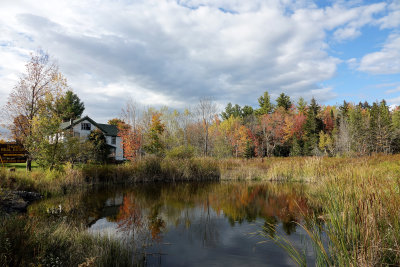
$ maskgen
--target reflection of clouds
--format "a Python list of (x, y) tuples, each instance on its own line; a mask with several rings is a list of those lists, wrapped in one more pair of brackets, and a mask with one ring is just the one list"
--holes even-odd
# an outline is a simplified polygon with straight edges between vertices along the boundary
[[(159, 259), (165, 266), (197, 266), (214, 265), (222, 263), (228, 266), (258, 265), (281, 266), (294, 266), (286, 251), (272, 241), (262, 244), (256, 244), (267, 239), (263, 237), (249, 234), (259, 231), (266, 220), (270, 219), (276, 226), (277, 232), (291, 242), (299, 251), (304, 250), (308, 238), (303, 229), (289, 222), (299, 218), (299, 206), (308, 210), (307, 202), (302, 197), (303, 187), (262, 183), (228, 183), (209, 186), (203, 185), (201, 190), (194, 190), (194, 184), (174, 185), (137, 185), (124, 194), (124, 201), (121, 193), (115, 193), (113, 197), (109, 197), (102, 201), (103, 205), (113, 207), (117, 204), (123, 204), (117, 209), (106, 209), (115, 210), (114, 214), (105, 215), (90, 227), (89, 231), (94, 234), (103, 234), (114, 237), (128, 245), (135, 246), (140, 249), (139, 244), (144, 240), (152, 246), (146, 248), (147, 253), (156, 253), (147, 259), (149, 265), (158, 265)], [(140, 213), (143, 225), (130, 224), (130, 228), (121, 227), (121, 219), (134, 219), (136, 211)], [(160, 226), (159, 239), (152, 239), (151, 226)], [(313, 263), (313, 253), (311, 245), (307, 245), (307, 257), (309, 263)], [(165, 229), (163, 224), (158, 224), (159, 220), (165, 221)], [(121, 216), (124, 211), (126, 216)]]
[(98, 220), (88, 229), (89, 233), (97, 235), (103, 235), (111, 237), (122, 238), (126, 236), (126, 234), (120, 231), (118, 231), (118, 227), (117, 223), (108, 221), (107, 218), (102, 218)]

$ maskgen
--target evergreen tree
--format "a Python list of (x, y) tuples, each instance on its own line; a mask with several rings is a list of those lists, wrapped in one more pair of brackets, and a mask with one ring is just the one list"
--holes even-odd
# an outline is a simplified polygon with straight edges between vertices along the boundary
[(304, 154), (307, 155), (313, 155), (313, 151), (318, 148), (319, 138), (319, 134), (322, 129), (323, 131), (323, 125), (322, 121), (318, 116), (320, 110), (320, 106), (319, 106), (314, 98), (312, 98), (311, 102), (308, 108), (306, 121), (304, 125), (305, 138), (304, 143)]
[(254, 147), (249, 140), (247, 140), (245, 149), (244, 153), (244, 157), (248, 159), (254, 157)]
[(258, 115), (269, 114), (273, 112), (274, 108), (270, 101), (270, 97), (267, 91), (265, 91), (263, 96), (259, 97), (258, 100), (260, 108), (256, 110), (256, 115)]
[(300, 97), (297, 103), (297, 108), (300, 114), (301, 113), (305, 113), (305, 112), (307, 108), (307, 103), (304, 99), (303, 97)]
[(343, 100), (343, 104), (339, 107), (339, 110), (342, 117), (343, 115), (343, 118), (347, 119), (348, 117), (348, 113), (350, 108), (350, 104), (348, 102), (344, 101)]
[(290, 156), (301, 156), (302, 154), (302, 149), (299, 141), (295, 135), (292, 142), (292, 144), (290, 154)]
[(228, 119), (232, 116), (236, 118), (237, 117), (243, 117), (242, 109), (241, 109), (240, 105), (236, 104), (233, 107), (232, 103), (229, 102), (225, 108), (225, 111), (221, 113), (221, 116), (223, 120), (227, 120)]
[(373, 152), (378, 152), (389, 153), (391, 149), (390, 145), (391, 143), (391, 118), (389, 109), (384, 100), (383, 99), (380, 103), (374, 102), (371, 108), (370, 134), (370, 143)]
[(359, 102), (359, 105), (362, 109), (366, 109), (367, 110), (371, 108), (371, 107), (367, 101), (363, 102), (365, 103)]
[(368, 136), (368, 132), (369, 124), (362, 112), (367, 112), (359, 104), (349, 111), (349, 127), (351, 139), (350, 141), (352, 150), (356, 152), (361, 155), (365, 155), (365, 154), (369, 153)]
[(285, 93), (281, 93), (279, 97), (276, 100), (278, 108), (279, 107), (281, 107), (285, 109), (286, 111), (290, 109), (292, 105), (292, 103), (289, 96), (284, 94)]
[(242, 117), (244, 118), (248, 116), (253, 115), (254, 111), (252, 107), (247, 105), (245, 105), (242, 109)]
[(65, 93), (66, 94), (57, 100), (56, 105), (56, 111), (61, 117), (63, 121), (76, 120), (74, 119), (80, 118), (85, 108), (83, 103), (78, 96), (71, 91), (70, 90)]

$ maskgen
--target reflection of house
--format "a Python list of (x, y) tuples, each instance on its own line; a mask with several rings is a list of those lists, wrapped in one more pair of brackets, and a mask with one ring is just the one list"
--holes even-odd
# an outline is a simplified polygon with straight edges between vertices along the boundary
[(116, 125), (103, 124), (97, 123), (87, 116), (70, 122), (65, 122), (61, 124), (61, 130), (69, 130), (73, 136), (86, 139), (92, 131), (98, 129), (103, 132), (103, 133), (106, 138), (107, 145), (109, 145), (111, 154), (109, 155), (118, 160), (123, 160), (123, 151), (121, 142), (121, 138), (118, 135), (118, 129)]

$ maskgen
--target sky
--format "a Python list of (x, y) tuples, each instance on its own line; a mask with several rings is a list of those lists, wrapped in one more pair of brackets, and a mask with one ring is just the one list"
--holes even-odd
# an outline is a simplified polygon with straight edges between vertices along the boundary
[(128, 98), (142, 106), (168, 107), (180, 110), (197, 104), (201, 97), (212, 97), (222, 109), (228, 102), (257, 107), (257, 99), (267, 90), (274, 100), (282, 91), (296, 100), (301, 96), (308, 100), (315, 97), (320, 104), (329, 105), (340, 104), (345, 100), (356, 103), (366, 100), (371, 102), (385, 98), (390, 105), (400, 105), (400, 1), (327, 0), (323, 1), (293, 0), (73, 0), (63, 1), (35, 0), (0, 0), (0, 107), (5, 104), (8, 96), (24, 71), (31, 52), (40, 49), (46, 51), (57, 62), (69, 85), (85, 104), (85, 114), (102, 123), (114, 117), (118, 117)]

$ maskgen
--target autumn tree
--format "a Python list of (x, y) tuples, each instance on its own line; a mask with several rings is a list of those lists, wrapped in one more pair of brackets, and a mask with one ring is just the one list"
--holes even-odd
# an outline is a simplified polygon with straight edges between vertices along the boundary
[(50, 170), (60, 165), (63, 160), (64, 154), (64, 145), (61, 140), (62, 133), (60, 128), (61, 118), (54, 109), (56, 99), (50, 94), (48, 94), (43, 101), (37, 115), (31, 120), (31, 133), (27, 138), (25, 142), (26, 146), (29, 150), (32, 157), (42, 168), (50, 168)]
[(285, 133), (285, 111), (283, 108), (279, 108), (274, 112), (270, 114), (265, 114), (261, 116), (260, 121), (260, 126), (262, 130), (263, 140), (263, 147), (265, 150), (265, 156), (272, 156), (276, 147), (284, 143)]
[(188, 130), (193, 118), (193, 114), (188, 108), (184, 108), (186, 109), (181, 113), (180, 114), (179, 124), (183, 134), (183, 142), (185, 146), (188, 146), (189, 144)]
[(26, 68), (25, 72), (19, 79), (9, 96), (6, 104), (3, 110), (3, 117), (9, 121), (10, 129), (15, 136), (24, 146), (28, 152), (27, 159), (27, 170), (31, 170), (31, 166), (32, 156), (30, 151), (34, 144), (30, 143), (33, 129), (33, 120), (38, 114), (44, 102), (46, 95), (55, 95), (60, 89), (60, 87), (65, 87), (65, 80), (59, 72), (56, 64), (50, 61), (48, 54), (41, 51), (31, 54), (31, 58), (25, 66)]
[(125, 108), (122, 109), (121, 119), (114, 119), (108, 122), (111, 124), (117, 125), (121, 139), (124, 157), (129, 160), (134, 160), (142, 155), (143, 133), (143, 128), (139, 122), (139, 114), (137, 104), (131, 99), (127, 101)]
[(161, 122), (160, 118), (161, 114), (157, 113), (152, 115), (152, 120), (149, 131), (146, 134), (146, 144), (144, 145), (144, 149), (147, 153), (152, 154), (159, 155), (163, 155), (165, 151), (165, 144), (162, 142), (161, 137), (165, 129), (165, 125)]
[(212, 100), (211, 98), (201, 98), (197, 106), (197, 114), (199, 119), (202, 124), (203, 128), (204, 148), (203, 152), (204, 156), (207, 156), (209, 151), (209, 129), (210, 125), (215, 118), (216, 113), (217, 109), (215, 104)]
[(122, 123), (126, 123), (121, 119), (117, 118), (115, 118), (108, 120), (107, 124), (108, 123), (110, 125), (112, 125), (117, 126)]

